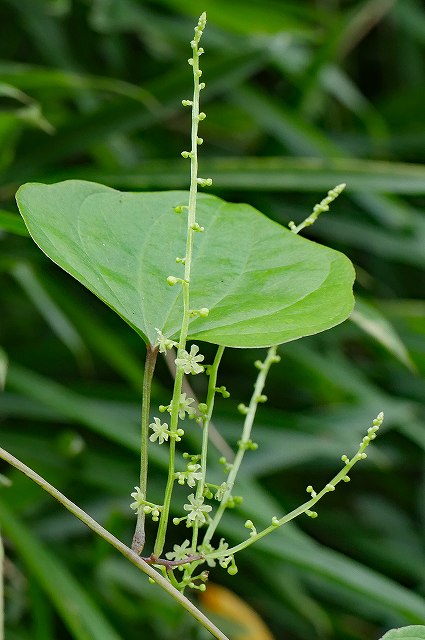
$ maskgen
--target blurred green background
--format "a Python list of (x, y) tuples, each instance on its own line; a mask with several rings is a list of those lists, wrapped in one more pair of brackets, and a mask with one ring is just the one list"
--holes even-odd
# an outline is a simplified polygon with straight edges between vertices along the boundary
[[(322, 486), (340, 469), (340, 454), (356, 452), (362, 434), (379, 411), (385, 410), (386, 422), (366, 461), (356, 468), (351, 481), (319, 504), (317, 520), (303, 518), (238, 556), (239, 573), (231, 579), (222, 569), (211, 570), (211, 580), (233, 590), (259, 613), (277, 639), (377, 640), (389, 627), (425, 623), (425, 422), (424, 418), (425, 372), (425, 213), (425, 10), (420, 0), (262, 0), (1, 0), (0, 5), (0, 294), (0, 383), (8, 365), (5, 391), (0, 397), (0, 444), (38, 471), (127, 543), (134, 525), (129, 495), (138, 478), (138, 422), (145, 345), (119, 318), (45, 258), (28, 237), (14, 205), (14, 193), (22, 182), (78, 178), (95, 180), (123, 190), (186, 188), (188, 167), (178, 154), (187, 147), (189, 118), (180, 101), (190, 95), (189, 42), (199, 13), (208, 10), (203, 62), (205, 82), (201, 174), (214, 178), (213, 192), (229, 200), (248, 202), (282, 224), (304, 219), (329, 188), (346, 181), (348, 190), (306, 235), (346, 253), (356, 266), (358, 305), (352, 319), (329, 332), (281, 347), (282, 363), (270, 372), (267, 405), (260, 408), (254, 437), (261, 447), (247, 456), (237, 491), (245, 496), (244, 506), (224, 520), (219, 534), (236, 543), (247, 535), (242, 523), (249, 517), (258, 525), (304, 501), (306, 485)], [(143, 637), (161, 640), (208, 637), (172, 601), (27, 479), (2, 464), (0, 468), (14, 483), (0, 492), (0, 519), (5, 549), (6, 640), (131, 640)], [(258, 352), (227, 350), (220, 381), (232, 392), (230, 400), (219, 402), (215, 422), (228, 442), (235, 443), (241, 425), (235, 406), (249, 398)], [(152, 446), (150, 491), (154, 500), (160, 498), (164, 477), (164, 457)], [(153, 403), (167, 401), (171, 381), (164, 362), (159, 363)], [(246, 639), (226, 620), (219, 621), (232, 638)]]

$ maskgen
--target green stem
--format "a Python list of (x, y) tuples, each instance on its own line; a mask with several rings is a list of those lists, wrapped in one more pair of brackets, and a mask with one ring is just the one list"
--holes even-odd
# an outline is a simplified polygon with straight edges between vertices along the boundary
[(250, 401), (244, 424), (242, 436), (239, 445), (239, 449), (236, 455), (227, 480), (227, 488), (224, 494), (218, 509), (206, 532), (203, 544), (208, 544), (213, 536), (226, 508), (227, 503), (231, 495), (237, 474), (243, 459), (246, 449), (246, 445), (250, 438), (252, 428), (257, 408), (265, 383), (268, 372), (272, 363), (276, 361), (276, 356), (277, 346), (273, 346), (269, 348), (265, 361), (262, 365), (254, 387), (254, 391)]
[(334, 490), (337, 484), (347, 478), (347, 474), (358, 461), (362, 459), (367, 454), (364, 454), (369, 442), (365, 443), (363, 442), (357, 452), (349, 462), (345, 464), (338, 474), (318, 493), (312, 498), (281, 518), (275, 518), (272, 524), (256, 534), (251, 536), (246, 540), (231, 548), (226, 549), (224, 552), (216, 552), (208, 555), (209, 558), (217, 558), (232, 555), (246, 548), (278, 528), (286, 524), (300, 515), (309, 511), (326, 494)]
[(99, 524), (85, 512), (30, 468), (5, 450), (0, 447), (0, 459), (2, 459), (23, 473), (41, 487), (48, 493), (57, 500), (70, 512), (104, 540), (110, 544), (132, 563), (147, 575), (178, 602), (183, 607), (218, 640), (229, 640), (216, 626), (183, 595), (171, 585), (169, 581), (162, 576), (151, 566), (139, 557), (133, 550), (128, 547)]
[[(217, 429), (211, 420), (209, 421), (208, 434), (210, 443), (217, 449), (217, 452), (231, 462), (234, 458), (234, 452)], [(172, 348), (166, 352), (165, 359), (167, 366), (174, 380), (176, 373), (175, 358), (176, 360), (176, 351)], [(200, 404), (196, 394), (190, 384), (187, 378), (184, 378), (182, 384), (182, 391), (185, 392), (188, 397), (194, 398), (196, 404)]]
[[(164, 547), (165, 541), (172, 495), (175, 479), (175, 459), (176, 439), (170, 434), (169, 457), (168, 474), (166, 487), (164, 497), (163, 507), (161, 511), (160, 519), (154, 549), (154, 555), (160, 557)], [(183, 368), (177, 367), (172, 402), (170, 433), (173, 434), (177, 432), (179, 417), (179, 404), (183, 375)]]
[[(209, 380), (206, 403), (208, 408), (207, 413), (203, 421), (203, 433), (201, 455), (200, 463), (202, 476), (197, 485), (196, 498), (202, 497), (204, 491), (207, 466), (207, 458), (209, 438), (209, 426), (213, 411), (216, 391), (218, 370), (219, 366), (225, 347), (220, 345), (217, 350), (213, 364), (210, 368), (209, 375)], [(199, 526), (196, 520), (193, 526), (192, 545), (192, 553), (196, 553)]]
[[(190, 313), (190, 294), (189, 290), (191, 275), (193, 250), (194, 226), (196, 221), (198, 156), (199, 97), (200, 93), (199, 72), (199, 55), (198, 46), (203, 27), (198, 30), (202, 22), (205, 27), (205, 14), (203, 13), (198, 24), (193, 42), (193, 69), (194, 85), (192, 105), (191, 148), (190, 156), (191, 162), (191, 171), (187, 226), (184, 280), (182, 281), (183, 299), (183, 315), (177, 357), (181, 358), (185, 349), (189, 327)], [(172, 436), (177, 432), (179, 421), (179, 404), (184, 372), (182, 366), (177, 366), (171, 406), (170, 439), (168, 475), (164, 498), (164, 503), (162, 508), (154, 550), (154, 555), (160, 557), (164, 547), (168, 523), (169, 513), (175, 478), (175, 455), (176, 439)]]
[[(144, 501), (147, 497), (148, 456), (149, 427), (151, 387), (158, 353), (158, 347), (152, 347), (149, 343), (146, 346), (146, 355), (142, 397), (141, 430), (141, 448), (140, 471), (139, 488)], [(145, 513), (143, 509), (138, 510), (135, 532), (132, 543), (132, 548), (138, 555), (142, 552), (145, 542)]]

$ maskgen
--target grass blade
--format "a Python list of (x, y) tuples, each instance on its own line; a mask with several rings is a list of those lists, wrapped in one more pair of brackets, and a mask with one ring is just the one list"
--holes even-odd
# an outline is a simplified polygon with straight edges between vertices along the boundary
[(41, 544), (9, 509), (3, 501), (0, 501), (0, 519), (4, 532), (13, 543), (20, 556), (25, 563), (30, 574), (35, 578), (51, 600), (75, 640), (92, 640), (97, 637), (103, 640), (121, 640), (121, 636), (116, 632), (87, 593), (69, 573), (62, 563), (55, 557)]

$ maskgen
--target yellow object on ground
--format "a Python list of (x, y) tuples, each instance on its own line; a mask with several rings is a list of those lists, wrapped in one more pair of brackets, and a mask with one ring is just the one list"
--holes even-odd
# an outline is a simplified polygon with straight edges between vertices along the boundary
[(253, 608), (233, 592), (222, 586), (209, 583), (205, 592), (201, 593), (200, 600), (203, 607), (209, 613), (216, 614), (225, 619), (237, 624), (241, 629), (231, 640), (274, 640), (273, 636), (263, 621)]

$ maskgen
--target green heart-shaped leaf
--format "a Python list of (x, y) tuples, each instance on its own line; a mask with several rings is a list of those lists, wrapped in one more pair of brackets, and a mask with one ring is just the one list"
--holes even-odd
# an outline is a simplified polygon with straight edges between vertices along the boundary
[(380, 640), (425, 640), (425, 626), (419, 625), (412, 625), (388, 631)]
[[(281, 343), (325, 330), (345, 320), (353, 307), (352, 286), (354, 274), (350, 261), (342, 254), (299, 237), (245, 204), (229, 204), (214, 196), (199, 194), (197, 220), (206, 230), (195, 235), (190, 294), (192, 309), (207, 307), (210, 311), (208, 318), (195, 318), (190, 323), (189, 338), (235, 347), (258, 347)], [(183, 276), (183, 267), (176, 263), (176, 256), (185, 256), (186, 216), (174, 214), (175, 205), (187, 204), (188, 192), (123, 193), (98, 184), (81, 181), (66, 181), (55, 185), (27, 184), (20, 188), (17, 195), (18, 206), (33, 239), (52, 260), (72, 275), (112, 308), (148, 342), (156, 342), (158, 327), (169, 339), (178, 337), (182, 314), (182, 292), (180, 286), (171, 287), (165, 282), (168, 275)]]

